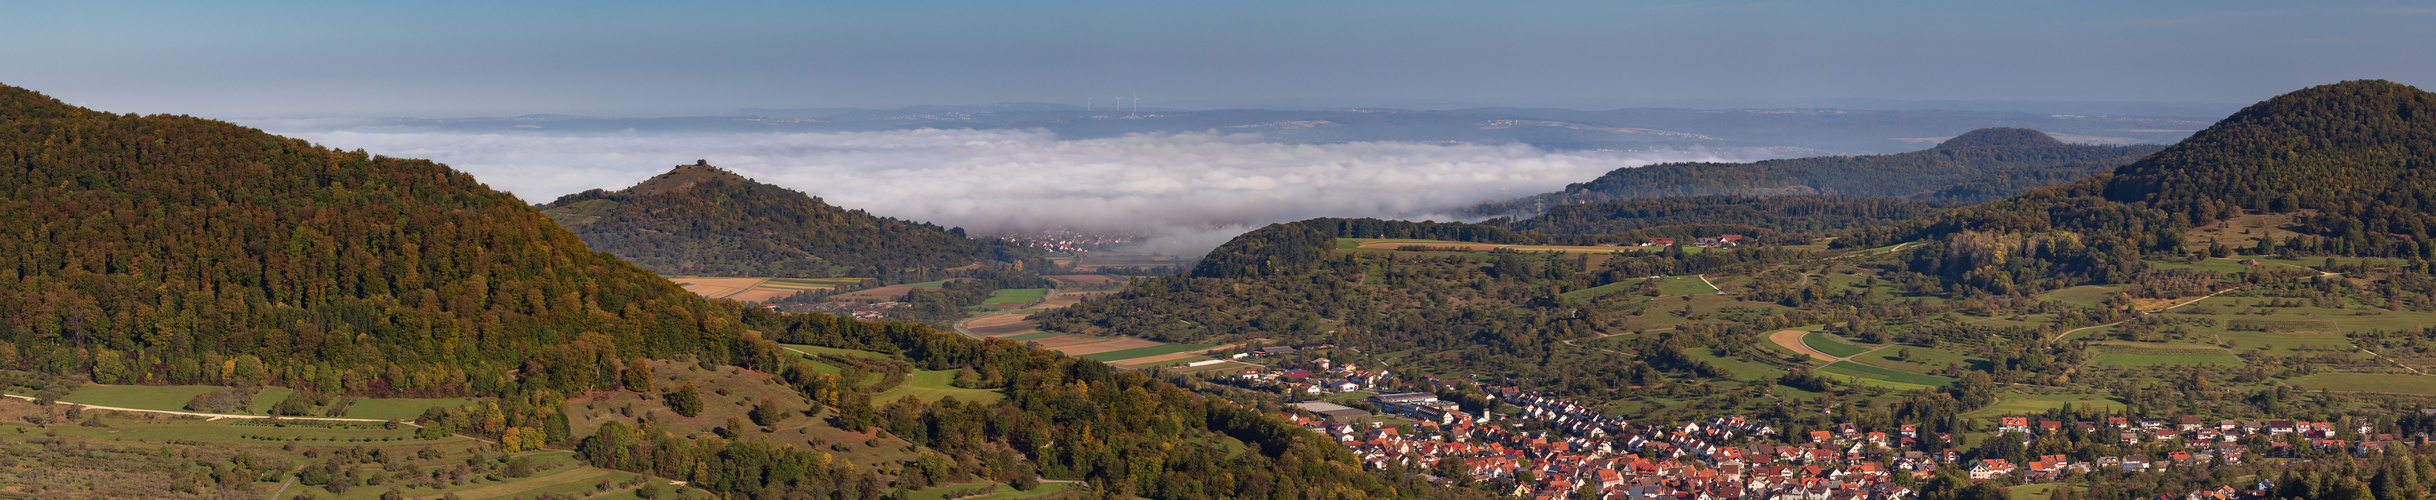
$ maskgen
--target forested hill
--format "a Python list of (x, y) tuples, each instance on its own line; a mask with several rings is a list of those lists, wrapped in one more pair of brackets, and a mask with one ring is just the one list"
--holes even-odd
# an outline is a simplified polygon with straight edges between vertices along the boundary
[(586, 247), (517, 199), (440, 164), (327, 149), (223, 122), (189, 117), (120, 115), (77, 108), (31, 91), (0, 86), (0, 147), (7, 155), (0, 181), (0, 250), (0, 336), (0, 366), (64, 373), (88, 372), (104, 383), (259, 383), (361, 393), (440, 396), (496, 393), (512, 382), (503, 372), (546, 350), (647, 357), (696, 352), (720, 360), (742, 330), (731, 322), (713, 321), (713, 305), (642, 269)]
[(1976, 202), (1999, 198), (2032, 188), (2068, 181), (2126, 164), (2163, 148), (2156, 145), (2106, 146), (2065, 144), (2033, 129), (1991, 128), (1968, 132), (1927, 150), (1885, 155), (1797, 158), (1744, 163), (1670, 163), (1614, 170), (1592, 181), (1568, 186), (1564, 191), (1480, 206), (1474, 211), (1485, 214), (1506, 214), (1552, 206), (1617, 199), (1709, 195), (1763, 195), (1828, 194), (1867, 197), (1896, 197), (1965, 202)]
[(966, 238), (961, 232), (926, 223), (882, 217), (834, 206), (797, 191), (758, 182), (705, 164), (685, 165), (621, 191), (592, 190), (565, 196), (540, 208), (597, 250), (608, 252), (655, 272), (676, 275), (811, 277), (849, 276), (878, 278), (886, 282), (919, 281), (945, 275), (943, 270), (1001, 259), (1019, 260), (1028, 250)]
[[(638, 267), (593, 250), (533, 208), (438, 163), (332, 150), (218, 121), (179, 116), (118, 115), (77, 108), (24, 89), (0, 88), (0, 280), (0, 371), (83, 377), (110, 384), (193, 384), (288, 387), (294, 394), (477, 397), (471, 406), (431, 409), (416, 420), (421, 435), (477, 435), (504, 451), (571, 447), (591, 466), (652, 474), (738, 498), (878, 498), (887, 487), (916, 488), (912, 463), (782, 447), (760, 438), (723, 439), (680, 434), (658, 410), (620, 416), (586, 437), (572, 431), (569, 401), (589, 392), (654, 391), (647, 357), (727, 366), (737, 378), (792, 388), (814, 403), (822, 425), (910, 443), (903, 450), (946, 459), (920, 469), (996, 482), (1031, 476), (1084, 481), (1110, 495), (1147, 498), (1300, 497), (1317, 491), (1336, 498), (1465, 497), (1410, 476), (1366, 470), (1349, 451), (1257, 408), (1205, 397), (1134, 372), (1001, 340), (977, 340), (913, 324), (869, 322), (817, 314), (786, 314), (696, 296)], [(874, 352), (900, 376), (916, 368), (970, 375), (956, 386), (999, 398), (878, 399), (894, 382), (870, 384), (824, 372), (778, 342)], [(698, 401), (689, 385), (668, 392), (670, 408), (685, 416), (684, 400)]]
[[(1925, 238), (1931, 244), (1912, 265), (1918, 270), (1942, 273), (1991, 291), (2036, 281), (2058, 286), (2076, 279), (2116, 281), (2140, 270), (2141, 256), (2248, 253), (2436, 258), (2436, 179), (2428, 168), (2436, 163), (2436, 94), (2386, 81), (2352, 81), (2299, 90), (2253, 105), (2169, 148), (2113, 172), (1964, 209), (1902, 229), (1872, 233), (1853, 240), (1858, 245)], [(2292, 224), (2277, 229), (2281, 237), (2242, 236), (2218, 250), (2190, 239), (2193, 230), (2237, 215), (2287, 213)], [(2006, 259), (2006, 252), (2036, 253), (2037, 259)]]
[(2376, 254), (2425, 246), (2436, 205), (2436, 176), (2429, 175), (2436, 162), (2436, 94), (2386, 81), (2353, 81), (2299, 90), (2253, 105), (2153, 156), (2101, 176), (1963, 210), (1937, 224), (1945, 232), (1960, 230), (2011, 232), (2057, 229), (2138, 239), (2151, 248), (2168, 248), (2179, 243), (2170, 235), (2243, 212), (2315, 212), (2300, 219), (2302, 231), (2327, 238), (2350, 254)]

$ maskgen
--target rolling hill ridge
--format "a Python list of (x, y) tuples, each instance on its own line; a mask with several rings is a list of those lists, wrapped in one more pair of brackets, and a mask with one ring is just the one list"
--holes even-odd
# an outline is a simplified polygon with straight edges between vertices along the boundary
[(1029, 249), (965, 238), (958, 229), (884, 217), (834, 206), (800, 192), (758, 182), (705, 163), (681, 166), (621, 191), (592, 190), (568, 195), (538, 208), (598, 250), (612, 253), (658, 273), (673, 275), (821, 277), (876, 277), (885, 282), (920, 281), (946, 275), (948, 269), (1001, 260), (1019, 260), (1032, 253)]

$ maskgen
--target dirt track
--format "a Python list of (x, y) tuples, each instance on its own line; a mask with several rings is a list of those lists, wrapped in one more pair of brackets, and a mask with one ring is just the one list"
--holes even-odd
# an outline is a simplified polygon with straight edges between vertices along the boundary
[(1778, 345), (1787, 347), (1822, 361), (1834, 362), (1843, 360), (1816, 350), (1806, 345), (1801, 338), (1810, 332), (1799, 330), (1783, 330), (1770, 334), (1769, 340)]

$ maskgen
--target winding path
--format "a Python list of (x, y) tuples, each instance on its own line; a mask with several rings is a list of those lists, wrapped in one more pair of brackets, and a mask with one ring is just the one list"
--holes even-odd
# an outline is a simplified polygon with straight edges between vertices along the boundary
[[(2166, 311), (2189, 305), (2241, 287), (2237, 286), (2213, 292), (2207, 295), (2151, 311), (2142, 311), (2141, 314)], [(2060, 341), (2065, 337), (2073, 333), (2085, 330), (2114, 326), (2138, 317), (2138, 316), (2110, 323), (2073, 329), (2058, 334), (2050, 341)]]

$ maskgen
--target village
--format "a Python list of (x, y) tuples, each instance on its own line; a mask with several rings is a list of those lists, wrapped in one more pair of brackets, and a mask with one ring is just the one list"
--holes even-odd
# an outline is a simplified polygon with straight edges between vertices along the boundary
[[(2199, 417), (2157, 418), (2106, 417), (2103, 421), (2062, 422), (2022, 416), (1995, 417), (1995, 439), (2008, 436), (2024, 440), (2077, 430), (2085, 435), (2114, 432), (2123, 445), (2166, 451), (2078, 460), (2062, 455), (2044, 455), (2020, 464), (2001, 458), (1968, 459), (1961, 449), (1920, 450), (1919, 426), (1908, 424), (1876, 432), (1845, 423), (1799, 435), (1786, 435), (1770, 425), (1737, 416), (1720, 416), (1703, 421), (1635, 424), (1575, 402), (1515, 387), (1472, 385), (1509, 409), (1475, 412), (1438, 395), (1458, 388), (1455, 382), (1423, 376), (1421, 386), (1437, 392), (1378, 394), (1351, 402), (1377, 411), (1321, 401), (1298, 402), (1284, 417), (1338, 441), (1374, 469), (1406, 468), (1433, 473), (1448, 482), (1501, 482), (1513, 485), (1511, 495), (1529, 498), (1571, 498), (1586, 487), (1604, 499), (1654, 499), (1893, 500), (1913, 497), (1914, 486), (1954, 467), (1973, 481), (2004, 480), (2020, 484), (2052, 483), (2071, 475), (2110, 471), (2141, 473), (2210, 464), (2237, 464), (2270, 457), (2293, 458), (2295, 442), (2321, 453), (2373, 454), (2394, 446), (2427, 446), (2427, 435), (2406, 443), (2365, 423), (2343, 430), (2331, 422), (2206, 420)], [(1236, 370), (1231, 383), (1307, 398), (1403, 386), (1392, 372), (1322, 359), (1310, 361), (1314, 368)], [(2273, 485), (2263, 481), (2190, 492), (2187, 499), (2266, 498)]]

